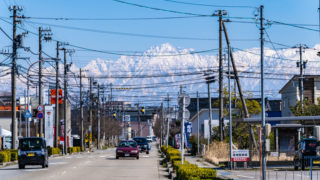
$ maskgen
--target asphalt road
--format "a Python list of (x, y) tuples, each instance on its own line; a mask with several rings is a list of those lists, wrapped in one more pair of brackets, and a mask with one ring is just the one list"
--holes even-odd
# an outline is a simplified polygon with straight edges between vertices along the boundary
[[(268, 170), (266, 173), (266, 179), (269, 180), (311, 180), (310, 175), (311, 175), (309, 170), (301, 171), (293, 171), (291, 167), (291, 170), (272, 170)], [(252, 180), (261, 179), (261, 175), (259, 170), (241, 170), (225, 171), (221, 171), (220, 169), (219, 174), (224, 176), (225, 177), (231, 178), (235, 180)], [(320, 171), (319, 169), (312, 171), (312, 179), (315, 180), (320, 180)]]
[(42, 169), (40, 166), (26, 166), (26, 169), (20, 170), (17, 165), (0, 168), (0, 179), (3, 180), (45, 180), (43, 179), (54, 180), (96, 180), (102, 179), (115, 180), (124, 180), (128, 179), (133, 180), (151, 180), (168, 179), (164, 176), (167, 174), (159, 164), (159, 159), (156, 147), (152, 145), (152, 149), (149, 155), (145, 153), (140, 153), (140, 159), (136, 160), (135, 158), (115, 159), (115, 148), (98, 151), (91, 153), (85, 153), (65, 156), (50, 158), (49, 163), (49, 168)]

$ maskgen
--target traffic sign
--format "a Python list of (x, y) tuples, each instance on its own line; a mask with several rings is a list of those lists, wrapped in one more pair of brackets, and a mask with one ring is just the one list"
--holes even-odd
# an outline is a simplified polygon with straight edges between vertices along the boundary
[(24, 113), (24, 117), (27, 118), (31, 118), (32, 116), (31, 112), (28, 110)]
[(188, 107), (190, 104), (190, 96), (187, 94), (181, 94), (180, 96), (179, 94), (178, 101), (179, 107), (180, 105), (182, 108), (183, 103), (182, 105), (183, 101), (183, 97), (184, 99), (184, 103), (185, 107)]
[(43, 105), (38, 105), (37, 108), (38, 111), (41, 112), (42, 112), (44, 108), (43, 109)]
[(37, 118), (39, 119), (43, 119), (44, 116), (42, 112), (38, 112), (40, 113), (37, 113)]

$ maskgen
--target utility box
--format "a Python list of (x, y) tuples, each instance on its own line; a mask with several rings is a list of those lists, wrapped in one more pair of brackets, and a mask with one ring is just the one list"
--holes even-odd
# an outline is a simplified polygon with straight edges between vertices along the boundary
[(313, 133), (314, 137), (318, 140), (316, 141), (320, 141), (320, 126), (315, 126), (314, 129)]

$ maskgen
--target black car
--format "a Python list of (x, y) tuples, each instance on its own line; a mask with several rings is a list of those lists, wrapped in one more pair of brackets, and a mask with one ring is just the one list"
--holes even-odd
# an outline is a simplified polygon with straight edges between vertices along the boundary
[(318, 155), (317, 157), (317, 149), (318, 143), (316, 138), (307, 138), (300, 140), (300, 141), (298, 145), (298, 149), (295, 154), (294, 159), (294, 169), (298, 171), (299, 167), (303, 170), (306, 168), (304, 167), (310, 166), (310, 158), (311, 156), (313, 160), (312, 164), (320, 166), (320, 160)]
[(24, 169), (26, 164), (27, 165), (41, 165), (42, 167), (43, 168), (48, 167), (48, 153), (46, 145), (46, 141), (42, 138), (36, 137), (31, 137), (29, 138), (23, 138), (19, 139), (18, 158), (19, 169)]
[(151, 147), (148, 142), (146, 138), (144, 137), (136, 137), (132, 139), (137, 142), (138, 146), (140, 152), (144, 152), (143, 151), (147, 153), (148, 154), (149, 154), (149, 150), (151, 150)]

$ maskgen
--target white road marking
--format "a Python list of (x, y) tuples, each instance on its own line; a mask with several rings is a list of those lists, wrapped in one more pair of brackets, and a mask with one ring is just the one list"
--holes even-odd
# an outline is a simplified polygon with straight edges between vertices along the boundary
[(141, 157), (145, 158), (149, 158), (151, 156), (144, 155)]
[(57, 165), (62, 164), (67, 164), (67, 162), (49, 162), (50, 165), (52, 165), (59, 164)]
[(241, 175), (236, 175), (239, 177), (245, 178), (254, 179), (254, 177)]
[(106, 156), (99, 156), (102, 158), (108, 157)]

